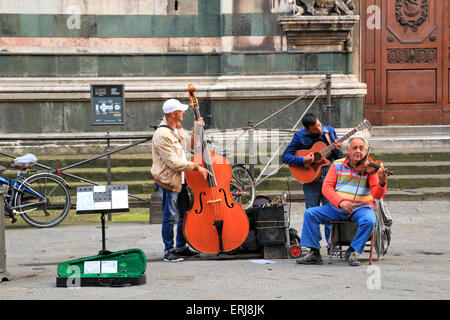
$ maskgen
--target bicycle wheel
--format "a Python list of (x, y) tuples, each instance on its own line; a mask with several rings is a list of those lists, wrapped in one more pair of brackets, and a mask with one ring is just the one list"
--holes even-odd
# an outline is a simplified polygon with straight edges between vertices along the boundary
[(252, 206), (255, 196), (255, 188), (253, 179), (250, 173), (244, 166), (240, 165), (236, 165), (232, 167), (232, 179), (230, 182), (230, 192), (233, 198), (237, 203), (241, 203), (244, 210), (249, 208)]
[(15, 201), (16, 210), (27, 223), (33, 226), (43, 228), (48, 227), (52, 227), (60, 223), (67, 215), (71, 206), (71, 200), (69, 191), (64, 180), (58, 176), (50, 173), (40, 173), (31, 176), (24, 181), (19, 193), (17, 193)]

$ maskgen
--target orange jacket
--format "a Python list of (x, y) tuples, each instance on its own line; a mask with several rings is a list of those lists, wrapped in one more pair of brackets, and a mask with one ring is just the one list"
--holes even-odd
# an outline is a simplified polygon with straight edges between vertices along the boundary
[[(380, 200), (386, 193), (387, 189), (387, 185), (381, 186), (378, 178), (378, 174), (367, 175), (361, 177), (355, 172), (350, 169), (347, 163), (348, 157), (344, 159), (336, 160), (330, 167), (322, 186), (322, 193), (335, 207), (339, 208), (340, 203), (345, 200), (354, 202), (356, 188), (358, 191), (358, 195), (355, 202), (357, 205), (370, 204), (375, 210), (373, 198)], [(360, 179), (363, 179), (360, 184), (357, 188)]]

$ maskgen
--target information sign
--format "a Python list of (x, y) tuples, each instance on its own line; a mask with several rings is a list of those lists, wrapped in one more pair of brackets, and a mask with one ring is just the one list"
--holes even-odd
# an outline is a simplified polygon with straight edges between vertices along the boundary
[(91, 97), (92, 119), (92, 125), (124, 125), (125, 121), (124, 114), (125, 116), (124, 109), (125, 105), (124, 98), (124, 84), (119, 84), (109, 85), (91, 84)]

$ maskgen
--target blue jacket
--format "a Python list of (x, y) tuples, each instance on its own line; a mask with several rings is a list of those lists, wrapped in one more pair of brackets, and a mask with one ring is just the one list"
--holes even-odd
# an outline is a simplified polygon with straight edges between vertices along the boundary
[[(310, 149), (316, 142), (321, 141), (327, 145), (329, 144), (324, 134), (326, 132), (328, 132), (331, 143), (338, 139), (336, 132), (334, 128), (329, 126), (324, 126), (322, 123), (322, 134), (318, 135), (315, 135), (308, 132), (304, 128), (296, 132), (291, 142), (286, 149), (283, 154), (281, 159), (283, 163), (290, 165), (297, 166), (304, 166), (304, 157), (300, 157), (293, 155), (299, 150)], [(333, 150), (327, 158), (331, 162), (337, 159), (342, 158), (342, 150)]]

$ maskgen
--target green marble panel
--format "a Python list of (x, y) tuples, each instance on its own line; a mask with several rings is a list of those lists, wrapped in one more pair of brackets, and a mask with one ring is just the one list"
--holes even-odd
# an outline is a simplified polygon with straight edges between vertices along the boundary
[(167, 56), (167, 70), (169, 75), (181, 75), (186, 74), (188, 69), (187, 66), (187, 56), (183, 55), (177, 56), (179, 55), (176, 55), (172, 56)]
[(143, 61), (143, 57), (141, 56), (123, 56), (122, 59), (122, 72), (123, 76), (141, 76), (144, 74)]
[(6, 36), (15, 37), (20, 36), (20, 32), (21, 24), (20, 17), (19, 15), (9, 14), (3, 14), (1, 15), (0, 16), (0, 36)]
[(58, 56), (60, 57), (56, 57), (56, 75), (59, 76), (78, 76), (80, 73), (80, 57), (74, 56)]
[(162, 56), (156, 55), (151, 55), (149, 56), (144, 56), (143, 59), (143, 69), (144, 75), (162, 75), (166, 74), (167, 70), (167, 61), (166, 56), (160, 55)]
[(50, 76), (56, 76), (56, 60), (57, 60), (55, 56), (42, 56), (39, 55), (35, 56), (29, 56), (25, 58), (25, 64), (26, 62), (24, 75), (27, 75), (35, 77)]
[(99, 56), (98, 59), (98, 75), (101, 76), (120, 76), (122, 73), (122, 66), (121, 57), (119, 56)]

